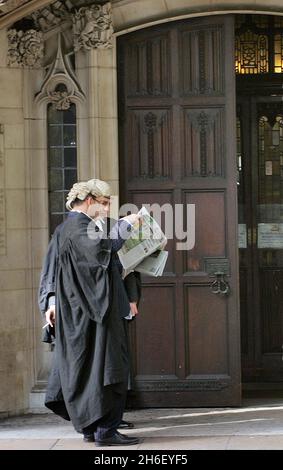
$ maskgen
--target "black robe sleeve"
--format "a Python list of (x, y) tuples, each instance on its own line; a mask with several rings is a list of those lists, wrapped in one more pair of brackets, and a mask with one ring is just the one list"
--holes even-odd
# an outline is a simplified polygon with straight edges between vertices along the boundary
[[(59, 236), (62, 229), (63, 224), (60, 224), (56, 229), (48, 246), (47, 254), (46, 254), (43, 265), (40, 278), (38, 294), (38, 301), (39, 309), (43, 317), (45, 316), (45, 312), (47, 311), (49, 307), (48, 303), (51, 296), (55, 296), (56, 286), (56, 281), (58, 261), (59, 249)], [(43, 330), (42, 337), (42, 341), (48, 343), (53, 343), (55, 339), (55, 328), (49, 325)]]
[(57, 267), (59, 248), (59, 236), (61, 228), (61, 225), (57, 227), (49, 244), (46, 256), (45, 256), (40, 278), (38, 294), (38, 303), (41, 314), (44, 316), (46, 311), (48, 310), (48, 301), (49, 297), (55, 295), (56, 287), (56, 281)]
[(139, 273), (135, 271), (130, 273), (124, 278), (124, 283), (126, 291), (128, 296), (129, 302), (135, 302), (139, 303), (141, 295), (141, 278), (140, 273)]

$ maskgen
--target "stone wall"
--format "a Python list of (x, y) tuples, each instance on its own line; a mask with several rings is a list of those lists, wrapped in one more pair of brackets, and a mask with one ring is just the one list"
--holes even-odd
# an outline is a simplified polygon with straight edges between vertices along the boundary
[(1, 127), (0, 140), (0, 189), (1, 193), (0, 208), (0, 237), (1, 241), (0, 256), (0, 380), (1, 387), (0, 396), (0, 415), (27, 409), (32, 366), (31, 361), (31, 351), (33, 343), (30, 338), (33, 333), (33, 327), (30, 322), (30, 299), (32, 292), (32, 276), (28, 246), (30, 234), (30, 213), (28, 209), (27, 190), (29, 183), (25, 150), (23, 103), (23, 70), (6, 67), (6, 56), (7, 46), (5, 30), (0, 30), (0, 123)]
[[(44, 82), (45, 72), (43, 68), (27, 68), (7, 66), (7, 32), (3, 28), (0, 32), (0, 217), (0, 335), (0, 414), (19, 413), (30, 408), (30, 391), (35, 392), (31, 396), (32, 407), (38, 408), (43, 402), (42, 390), (45, 386), (50, 366), (51, 354), (48, 345), (41, 343), (41, 328), (43, 323), (38, 310), (37, 299), (39, 276), (49, 237), (48, 230), (47, 131), (46, 115), (47, 101), (44, 92)], [(96, 177), (107, 180), (111, 186), (113, 194), (118, 194), (118, 145), (117, 114), (116, 53), (114, 38), (112, 49), (105, 49), (76, 52), (76, 76), (82, 91), (81, 99), (77, 101), (78, 180), (82, 180)], [(34, 98), (40, 93), (43, 98), (38, 101)]]

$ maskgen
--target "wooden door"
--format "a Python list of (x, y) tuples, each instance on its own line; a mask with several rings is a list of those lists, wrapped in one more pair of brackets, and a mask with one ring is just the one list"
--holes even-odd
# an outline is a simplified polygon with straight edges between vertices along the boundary
[[(275, 80), (272, 88), (272, 78), (269, 82), (268, 93), (264, 88), (260, 77), (254, 79), (253, 96), (243, 95), (244, 83), (243, 78), (238, 99), (238, 127), (239, 131), (238, 152), (242, 156), (241, 180), (239, 186), (239, 204), (240, 212), (239, 221), (246, 229), (246, 242), (240, 246), (241, 299), (242, 349), (243, 379), (247, 388), (258, 389), (278, 388), (283, 389), (283, 287), (283, 205), (283, 115), (282, 92)], [(251, 84), (247, 83), (248, 90)]]
[[(187, 204), (195, 204), (196, 219), (195, 244), (193, 250), (176, 251), (176, 238), (168, 242), (169, 257), (165, 274), (159, 278), (143, 277), (143, 292), (139, 318), (130, 325), (131, 333), (135, 390), (131, 397), (132, 406), (197, 406), (238, 405), (240, 401), (240, 356), (237, 229), (236, 144), (236, 122), (234, 68), (234, 25), (232, 16), (193, 19), (157, 26), (120, 37), (118, 43), (120, 173), (121, 203), (131, 202), (140, 207), (143, 203), (182, 204), (185, 212)], [(211, 287), (216, 271), (230, 287), (229, 295), (212, 292)]]

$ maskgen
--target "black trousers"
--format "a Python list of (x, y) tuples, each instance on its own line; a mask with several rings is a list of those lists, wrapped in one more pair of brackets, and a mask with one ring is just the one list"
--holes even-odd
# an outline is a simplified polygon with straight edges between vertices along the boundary
[(114, 391), (112, 401), (113, 399), (113, 405), (110, 411), (101, 418), (83, 429), (83, 434), (90, 434), (94, 433), (96, 442), (105, 438), (113, 436), (121, 422), (125, 406), (127, 390), (125, 386), (121, 392)]

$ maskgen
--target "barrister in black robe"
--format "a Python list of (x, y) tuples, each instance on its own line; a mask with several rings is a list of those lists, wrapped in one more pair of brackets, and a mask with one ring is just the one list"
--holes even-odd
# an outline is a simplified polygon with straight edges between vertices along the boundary
[[(128, 364), (127, 335), (123, 318), (129, 314), (129, 302), (120, 276), (118, 258), (113, 251), (118, 251), (129, 234), (123, 233), (125, 226), (130, 229), (128, 217), (116, 224), (111, 232), (112, 237), (117, 230), (115, 239), (108, 238), (108, 229), (102, 238), (97, 217), (104, 218), (109, 210), (109, 196), (104, 193), (109, 191), (108, 184), (99, 180), (91, 180), (88, 182), (75, 184), (68, 195), (66, 207), (70, 210), (83, 211), (70, 213), (67, 221), (57, 229), (50, 244), (41, 279), (39, 302), (42, 313), (48, 307), (50, 298), (56, 294), (56, 351), (54, 365), (49, 378), (45, 404), (56, 413), (67, 419), (71, 418), (75, 428), (86, 435), (96, 430), (96, 444), (108, 445), (119, 444), (127, 445), (137, 443), (137, 439), (121, 435), (117, 432), (110, 436), (117, 428), (122, 416)], [(83, 339), (77, 330), (77, 321), (80, 326), (85, 326)], [(99, 362), (104, 361), (104, 369), (100, 367)], [(84, 320), (89, 316), (90, 325)], [(119, 228), (123, 236), (117, 236)], [(66, 256), (69, 247), (71, 256)], [(95, 326), (93, 335), (90, 331)], [(82, 207), (74, 209), (74, 205)], [(80, 220), (80, 225), (74, 222)], [(77, 370), (73, 371), (74, 364)]]
[[(59, 241), (60, 233), (63, 227), (64, 223), (58, 226), (55, 231), (49, 244), (43, 267), (41, 274), (38, 297), (40, 310), (43, 316), (50, 305), (50, 299), (52, 304), (55, 303), (56, 279), (56, 273), (58, 265), (59, 247)], [(50, 374), (46, 396), (45, 405), (54, 412), (65, 419), (70, 420), (62, 392), (61, 383), (56, 356), (54, 354), (54, 363)], [(140, 273), (132, 272), (124, 279), (124, 284), (128, 297), (129, 302), (139, 303), (141, 291)], [(111, 263), (116, 265), (120, 273), (122, 268), (115, 252), (121, 247), (121, 241), (116, 239), (114, 244)], [(53, 342), (55, 336), (54, 329), (49, 326), (44, 330), (43, 342)], [(119, 427), (133, 427), (132, 424), (122, 420)], [(74, 217), (76, 213), (71, 212), (68, 217)], [(126, 310), (128, 307), (128, 302), (125, 302)], [(125, 406), (126, 397), (125, 395), (124, 406)], [(125, 320), (125, 325), (129, 322)], [(128, 389), (130, 383), (128, 381)]]
[[(127, 333), (124, 318), (129, 313), (129, 302), (112, 249), (120, 249), (125, 238), (114, 240), (94, 236), (99, 228), (85, 213), (70, 213), (68, 220), (60, 230), (59, 244), (58, 271), (56, 282), (56, 341), (55, 366), (50, 375), (46, 397), (46, 405), (65, 418), (70, 417), (75, 428), (80, 432), (88, 434), (95, 431), (96, 445), (128, 445), (137, 443), (138, 439), (117, 433), (117, 428), (120, 424), (124, 407), (124, 397), (127, 389), (128, 363)], [(123, 229), (123, 224), (130, 230), (129, 224), (121, 220), (118, 227)], [(53, 248), (49, 251), (53, 254), (57, 251)], [(58, 386), (61, 382), (63, 394)]]
[(129, 303), (119, 271), (112, 261), (111, 247), (112, 243), (111, 239), (90, 236), (90, 227), (93, 223), (93, 235), (97, 233), (95, 224), (84, 213), (73, 213), (66, 222), (60, 232), (58, 268), (56, 291), (56, 347), (55, 352), (66, 409), (76, 430), (80, 432), (110, 413), (114, 404), (124, 397), (127, 389), (127, 382), (129, 370), (127, 333), (123, 319), (129, 313)]

